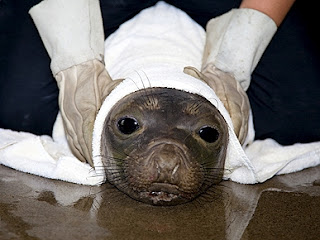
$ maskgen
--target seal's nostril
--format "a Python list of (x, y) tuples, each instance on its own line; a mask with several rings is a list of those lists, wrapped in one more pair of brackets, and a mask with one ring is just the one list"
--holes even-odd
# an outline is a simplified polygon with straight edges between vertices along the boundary
[(155, 163), (158, 175), (160, 175), (161, 169), (158, 163), (157, 164), (157, 160)]
[(175, 174), (177, 171), (179, 167), (179, 164), (177, 165), (176, 166), (173, 170), (172, 172), (172, 176), (175, 175)]
[(174, 183), (176, 179), (178, 174), (176, 174), (178, 171), (178, 169), (180, 165), (179, 163), (178, 165), (176, 165), (171, 174), (171, 182)]
[(181, 154), (181, 150), (179, 147), (175, 146), (172, 144), (161, 144), (156, 147), (157, 149), (154, 154), (152, 160), (154, 161), (154, 165), (158, 174), (157, 182), (162, 182), (173, 183), (178, 176), (179, 168), (183, 160)]
[(165, 171), (169, 173), (176, 172), (180, 163), (180, 157), (178, 156), (170, 157), (161, 155), (157, 160), (158, 169), (162, 170), (160, 171)]
[(167, 171), (171, 173), (177, 166), (180, 162), (180, 157), (178, 156), (173, 157), (173, 158), (166, 156), (164, 156), (160, 155), (156, 160), (157, 168), (161, 170), (162, 171)]

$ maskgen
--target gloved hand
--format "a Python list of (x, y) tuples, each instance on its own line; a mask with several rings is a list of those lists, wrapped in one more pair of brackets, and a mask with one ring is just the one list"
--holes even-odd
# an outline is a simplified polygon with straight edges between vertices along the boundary
[(209, 21), (206, 28), (206, 43), (204, 51), (201, 74), (189, 69), (184, 71), (203, 80), (212, 87), (222, 102), (229, 113), (233, 123), (234, 130), (241, 144), (244, 143), (247, 135), (250, 110), (250, 104), (247, 96), (245, 92), (249, 87), (252, 73), (262, 55), (277, 29), (276, 25), (272, 19), (266, 15), (256, 10), (250, 9), (234, 9), (222, 15)]
[(196, 69), (192, 67), (185, 67), (184, 72), (205, 82), (214, 90), (216, 94), (219, 98), (230, 115), (233, 125), (234, 131), (240, 143), (242, 144), (245, 142), (248, 131), (248, 123), (250, 111), (250, 106), (248, 98), (245, 92), (237, 81), (229, 74), (222, 71), (218, 69), (211, 63), (210, 63), (200, 72)]
[(59, 105), (69, 146), (77, 158), (93, 166), (92, 155), (92, 139), (94, 120), (103, 100), (118, 82), (112, 80), (108, 74), (103, 63), (104, 47), (104, 35), (99, 0), (46, 0), (31, 8), (30, 13), (39, 32), (46, 49), (51, 59), (51, 69), (57, 81), (59, 89)]
[(103, 64), (99, 60), (94, 59), (73, 66), (65, 70), (58, 72), (55, 76), (60, 91), (59, 94), (59, 105), (61, 114), (63, 121), (66, 134), (69, 145), (73, 153), (79, 160), (87, 162), (93, 167), (92, 154), (92, 138), (95, 119), (98, 112), (104, 99), (120, 81), (112, 81)]
[(226, 13), (209, 21), (206, 27), (206, 43), (204, 52), (202, 69), (206, 68), (207, 64), (212, 63), (220, 70), (231, 74), (241, 85), (246, 92), (250, 84), (251, 76), (252, 73), (273, 36), (277, 29), (275, 22), (268, 16), (254, 9), (242, 8), (240, 9), (233, 9)]

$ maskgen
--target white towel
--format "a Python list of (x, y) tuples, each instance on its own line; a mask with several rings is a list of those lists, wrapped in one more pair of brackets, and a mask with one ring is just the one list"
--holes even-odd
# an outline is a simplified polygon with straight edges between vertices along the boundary
[[(251, 119), (249, 133), (246, 146), (242, 148), (232, 129), (232, 122), (226, 110), (211, 88), (202, 82), (182, 72), (185, 66), (193, 66), (200, 69), (202, 56), (205, 40), (205, 33), (203, 29), (182, 11), (163, 2), (159, 2), (153, 7), (144, 10), (132, 19), (125, 23), (113, 34), (106, 41), (105, 46), (106, 68), (113, 79), (126, 78), (123, 82), (115, 88), (106, 99), (97, 116), (93, 137), (93, 153), (95, 166), (101, 166), (100, 149), (100, 141), (104, 119), (114, 104), (124, 96), (140, 89), (148, 87), (161, 87), (174, 88), (189, 92), (198, 94), (206, 98), (217, 107), (228, 123), (230, 136), (225, 167), (224, 179), (229, 179), (240, 183), (251, 184), (265, 181), (275, 175), (293, 172), (320, 164), (320, 142), (305, 144), (297, 144), (285, 147), (280, 145), (271, 139), (252, 142), (254, 135), (254, 130)], [(45, 136), (38, 136), (28, 133), (0, 129), (0, 163), (18, 170), (49, 178), (90, 185), (101, 184), (105, 179), (103, 171), (96, 171), (88, 165), (77, 160), (71, 153), (66, 141), (60, 117), (58, 116), (54, 129), (53, 137)]]

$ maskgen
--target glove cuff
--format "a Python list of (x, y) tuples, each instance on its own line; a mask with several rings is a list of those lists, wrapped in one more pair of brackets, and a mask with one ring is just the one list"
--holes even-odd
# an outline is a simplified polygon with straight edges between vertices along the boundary
[(103, 62), (104, 46), (104, 38), (102, 18), (100, 9), (99, 0), (46, 0), (31, 8), (29, 12), (38, 30), (47, 51), (51, 59), (51, 69), (54, 75), (63, 70), (90, 60), (96, 59)]
[(203, 69), (208, 63), (212, 63), (220, 70), (233, 74), (236, 80), (239, 81), (244, 90), (247, 90), (250, 84), (250, 77), (257, 64), (276, 31), (277, 27), (274, 21), (265, 14), (253, 9), (244, 9), (234, 9), (216, 18), (210, 20), (207, 25), (207, 38), (203, 61)]

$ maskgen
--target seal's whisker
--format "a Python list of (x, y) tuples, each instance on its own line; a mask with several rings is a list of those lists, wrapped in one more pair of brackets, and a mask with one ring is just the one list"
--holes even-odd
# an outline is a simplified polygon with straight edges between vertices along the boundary
[(210, 155), (206, 158), (202, 160), (204, 161), (200, 163), (201, 166), (205, 168), (216, 168), (223, 169), (223, 167), (211, 167), (215, 162), (212, 160), (215, 159), (214, 156)]
[(211, 176), (209, 177), (214, 176), (219, 176), (219, 173), (223, 172), (224, 169), (220, 169), (216, 168), (218, 169), (214, 169), (210, 171), (206, 171), (205, 174), (206, 172), (206, 176)]
[(185, 141), (189, 138), (188, 137), (192, 136), (192, 131), (190, 129), (190, 125), (189, 127), (190, 132), (189, 130), (189, 132), (183, 140), (183, 142), (187, 142)]
[(114, 176), (112, 180), (112, 182), (119, 184), (123, 182), (124, 182), (123, 179), (123, 177), (118, 175), (119, 176)]
[(201, 195), (198, 199), (200, 202), (204, 202), (202, 201), (209, 203), (207, 202), (212, 202), (217, 200), (222, 199), (222, 190), (215, 185), (213, 185), (204, 192)]
[(224, 172), (223, 171), (223, 169), (215, 169), (211, 171), (207, 171), (205, 175), (206, 177), (210, 177), (211, 179), (212, 175), (214, 177), (220, 178), (220, 173)]
[[(121, 158), (117, 158), (113, 156), (99, 155), (98, 155), (94, 157), (99, 157), (105, 159), (122, 160)], [(125, 152), (120, 152), (123, 153)]]
[[(105, 180), (102, 180), (96, 183), (97, 186), (102, 185), (105, 183)], [(92, 176), (88, 177), (88, 179), (96, 177), (98, 177), (98, 175), (94, 176)]]
[(122, 184), (125, 184), (127, 187), (128, 179), (127, 181), (128, 176), (118, 175), (114, 176), (112, 176), (112, 182), (114, 185), (115, 183), (117, 187), (118, 186)]
[(144, 82), (142, 77), (139, 72), (135, 70), (135, 71), (138, 75), (140, 79), (140, 81), (143, 87), (142, 89), (145, 94), (141, 96), (146, 97), (147, 97), (146, 99), (148, 103), (149, 99), (149, 95), (147, 91), (147, 88), (151, 88), (151, 83), (145, 72), (142, 69), (142, 73), (143, 72), (145, 76), (148, 81), (149, 85), (149, 87), (146, 87), (145, 83)]
[(108, 172), (108, 174), (112, 175), (116, 175), (123, 172), (124, 171), (122, 171), (117, 168), (108, 168), (106, 172)]
[(208, 167), (203, 169), (203, 173), (206, 175), (219, 175), (219, 173), (223, 172), (223, 169), (219, 168), (212, 167)]
[[(112, 156), (105, 156), (101, 155), (101, 159), (102, 158), (106, 160), (112, 160), (117, 163), (121, 163), (126, 164), (128, 160), (136, 160), (136, 159), (132, 157), (127, 154), (123, 157), (125, 158), (121, 158)], [(125, 152), (120, 152), (123, 153)]]
[(122, 190), (130, 189), (129, 186), (128, 181), (125, 179), (121, 179), (120, 181), (116, 182), (117, 184), (116, 183), (116, 188), (119, 188), (117, 189), (124, 191)]
[(203, 182), (202, 184), (206, 185), (207, 186), (211, 186), (211, 185), (219, 183), (221, 180), (221, 178), (219, 177), (215, 177), (209, 178), (211, 177), (206, 177)]
[[(136, 82), (131, 78), (127, 78), (127, 79), (132, 81), (136, 87), (138, 89), (136, 90), (141, 90)], [(138, 74), (140, 76), (138, 72), (136, 71)]]
[(214, 174), (224, 171), (224, 169), (222, 168), (210, 167), (208, 167), (204, 169), (209, 170), (211, 171), (207, 171), (209, 175), (210, 173)]
[(96, 171), (96, 170), (100, 170), (100, 169), (104, 170), (107, 168), (102, 166), (96, 166), (98, 167), (91, 168), (89, 171), (90, 173)]
[[(145, 76), (145, 77), (147, 80), (149, 84), (149, 88), (152, 88), (151, 82), (144, 70), (141, 70), (141, 71)], [(141, 79), (141, 76), (140, 77)], [(145, 86), (144, 85), (144, 87), (145, 87)]]
[(150, 80), (146, 74), (147, 73), (143, 72), (149, 84), (149, 85), (147, 88), (146, 86), (140, 75), (139, 75), (144, 88), (143, 89), (143, 93), (142, 98), (143, 99), (139, 100), (140, 104), (140, 106), (143, 106), (149, 109), (155, 109), (159, 108), (158, 103), (154, 89), (151, 84)]
[(202, 184), (203, 184), (204, 188), (205, 186), (206, 188), (211, 186), (220, 181), (222, 179), (215, 177), (211, 178), (207, 177), (209, 178), (205, 178)]
[(231, 173), (232, 171), (233, 170), (229, 169), (224, 168), (224, 172), (227, 173)]
[(190, 110), (192, 110), (194, 112), (198, 112), (201, 107), (201, 106), (204, 101), (199, 101), (201, 102), (196, 101), (198, 102), (194, 102), (189, 106)]
[[(143, 87), (144, 90), (145, 88), (145, 86), (142, 78), (141, 75), (138, 70), (134, 70), (134, 71), (139, 77), (141, 83)], [(139, 90), (140, 90), (140, 89), (139, 88)]]
[(114, 188), (114, 186), (109, 184), (108, 185), (110, 186), (106, 187), (105, 188), (106, 185), (103, 186), (105, 187), (94, 193), (95, 194), (100, 194), (107, 190), (107, 189)]
[[(120, 156), (122, 155), (123, 156), (122, 158), (118, 157), (117, 159), (120, 160), (124, 161), (125, 159), (130, 160), (137, 160), (137, 159), (133, 157), (124, 150), (121, 150), (116, 148), (112, 148), (112, 150), (114, 153), (118, 153), (116, 154)], [(101, 157), (112, 157), (116, 159), (116, 158), (113, 156), (107, 156), (101, 155)]]
[(214, 184), (216, 180), (220, 180), (220, 178), (214, 175), (210, 176), (206, 175), (204, 179), (203, 180), (202, 184), (210, 185)]

